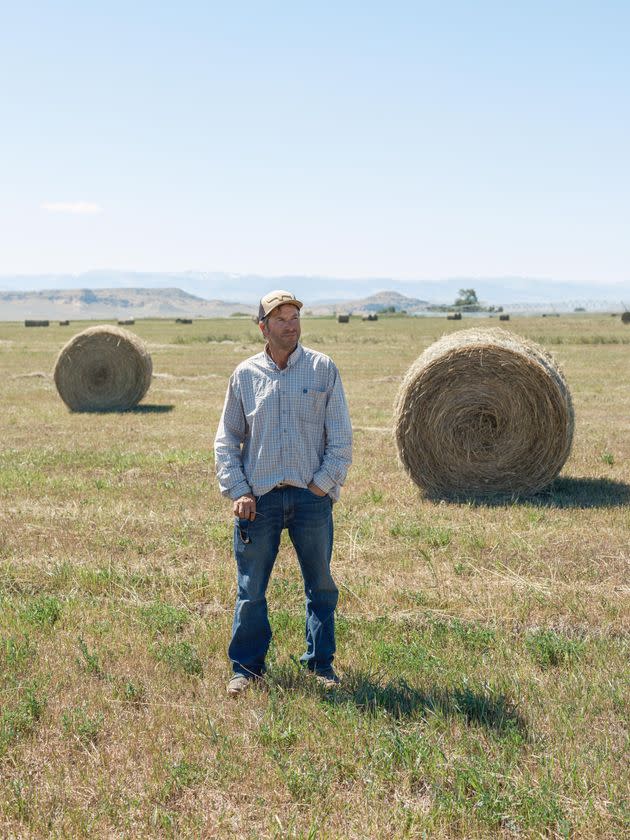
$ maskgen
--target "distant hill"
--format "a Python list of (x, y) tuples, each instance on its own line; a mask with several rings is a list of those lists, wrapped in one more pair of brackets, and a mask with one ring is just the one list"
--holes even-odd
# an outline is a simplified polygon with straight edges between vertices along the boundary
[(111, 319), (186, 317), (194, 318), (227, 317), (237, 312), (252, 314), (257, 310), (253, 305), (220, 300), (206, 300), (175, 288), (125, 288), (119, 289), (85, 289), (0, 292), (0, 320), (19, 320), (28, 318), (58, 320)]
[(369, 313), (379, 312), (393, 307), (396, 312), (403, 311), (411, 313), (426, 308), (428, 301), (409, 297), (395, 291), (382, 291), (366, 297), (339, 301), (332, 301), (324, 303), (316, 303), (307, 308), (314, 314), (326, 314), (343, 313), (354, 314), (362, 312)]
[(623, 301), (630, 306), (630, 279), (614, 283), (582, 283), (524, 276), (464, 276), (439, 279), (432, 278), (403, 280), (390, 277), (347, 277), (295, 275), (269, 276), (220, 272), (183, 271), (175, 272), (142, 272), (111, 270), (99, 270), (76, 274), (0, 275), (0, 291), (29, 291), (69, 289), (109, 290), (148, 289), (160, 290), (179, 289), (205, 301), (235, 299), (254, 307), (262, 294), (274, 288), (289, 289), (313, 309), (362, 300), (384, 290), (393, 290), (413, 300), (427, 300), (435, 304), (453, 304), (460, 288), (474, 288), (480, 301), (486, 304), (523, 307), (532, 304), (553, 305), (560, 311), (571, 311), (577, 305), (585, 306), (590, 310), (601, 308), (607, 300), (617, 309)]

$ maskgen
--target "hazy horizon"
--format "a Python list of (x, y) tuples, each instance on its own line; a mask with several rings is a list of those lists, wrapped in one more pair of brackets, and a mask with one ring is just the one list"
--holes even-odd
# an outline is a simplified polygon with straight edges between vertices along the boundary
[(585, 302), (598, 303), (630, 300), (630, 283), (595, 285), (553, 282), (546, 278), (516, 277), (456, 277), (428, 280), (405, 280), (389, 277), (344, 278), (312, 275), (272, 276), (215, 272), (142, 272), (94, 270), (77, 274), (0, 275), (0, 292), (27, 292), (81, 289), (159, 289), (176, 288), (206, 300), (215, 299), (252, 304), (272, 288), (288, 288), (300, 297), (314, 305), (339, 301), (365, 298), (380, 292), (394, 292), (432, 303), (452, 303), (460, 288), (475, 288), (479, 299), (489, 304), (573, 302), (577, 305)]

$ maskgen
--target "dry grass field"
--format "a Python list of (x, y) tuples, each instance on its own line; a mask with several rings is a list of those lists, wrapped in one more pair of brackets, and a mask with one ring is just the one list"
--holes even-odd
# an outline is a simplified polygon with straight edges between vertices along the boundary
[(438, 319), (382, 318), (375, 323), (304, 319), (302, 343), (332, 355), (342, 373), (355, 430), (354, 463), (336, 511), (334, 570), (340, 589), (337, 663), (345, 678), (342, 688), (327, 695), (295, 665), (303, 646), (303, 599), (299, 572), (289, 545), (284, 542), (269, 592), (274, 637), (266, 685), (234, 701), (224, 694), (229, 671), (226, 653), (234, 594), (230, 505), (218, 495), (211, 448), (229, 374), (240, 360), (261, 349), (255, 324), (239, 319), (178, 324), (158, 321), (137, 322), (133, 329), (149, 346), (156, 376), (142, 406), (126, 414), (69, 414), (50, 377), (57, 352), (84, 324), (36, 329), (0, 323), (0, 836), (8, 838), (273, 838), (459, 838), (515, 837), (618, 838), (630, 834), (628, 799), (628, 563), (630, 555), (630, 329), (617, 318), (574, 315), (560, 318), (513, 318), (506, 327), (543, 344), (557, 356), (571, 388), (576, 410), (575, 447), (559, 479), (539, 498), (506, 503), (426, 501), (398, 466), (391, 430), (393, 397), (408, 365), (440, 334), (472, 324)]

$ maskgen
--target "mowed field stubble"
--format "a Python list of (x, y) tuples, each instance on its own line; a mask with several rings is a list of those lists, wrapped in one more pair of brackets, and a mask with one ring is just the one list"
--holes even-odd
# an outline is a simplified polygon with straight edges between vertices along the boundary
[(393, 400), (404, 372), (425, 348), (448, 330), (497, 324), (497, 320), (382, 318), (376, 322), (303, 319), (303, 344), (332, 355), (342, 374), (354, 427), (354, 462), (335, 513), (334, 573), (340, 589), (337, 665), (345, 678), (342, 688), (327, 694), (298, 668), (304, 620), (301, 578), (290, 544), (284, 540), (268, 593), (274, 637), (266, 685), (232, 701), (225, 694), (235, 581), (231, 505), (219, 495), (211, 450), (229, 376), (238, 362), (263, 348), (256, 325), (244, 318), (193, 322), (139, 321), (130, 329), (148, 343), (155, 377), (142, 405), (128, 413), (72, 414), (58, 396), (51, 375), (56, 356), (66, 341), (88, 323), (27, 330), (22, 324), (0, 324), (0, 837), (260, 837), (349, 838), (622, 837), (628, 833), (628, 569), (630, 533), (630, 329), (618, 317), (577, 315), (558, 318), (513, 318), (506, 327), (549, 348), (564, 370), (577, 411), (574, 446), (560, 477), (548, 491), (530, 500), (502, 503), (427, 501), (399, 467), (391, 428)]

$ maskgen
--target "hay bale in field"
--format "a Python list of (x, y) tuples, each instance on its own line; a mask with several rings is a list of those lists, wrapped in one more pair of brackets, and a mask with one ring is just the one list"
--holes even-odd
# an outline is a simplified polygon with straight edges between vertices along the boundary
[(627, 312), (622, 313), (621, 318), (622, 323), (626, 324), (630, 324), (630, 311), (625, 311)]
[(176, 318), (176, 323), (183, 324), (192, 324), (192, 319), (186, 318)]
[(527, 495), (541, 490), (557, 476), (570, 452), (574, 425), (572, 401), (565, 379), (551, 356), (541, 347), (505, 330), (495, 328), (483, 330), (473, 329), (455, 332), (434, 343), (411, 366), (403, 379), (395, 404), (395, 434), (400, 460), (413, 481), (431, 496), (489, 496), (498, 494)]
[(129, 325), (134, 325), (135, 323), (135, 319), (130, 319), (122, 320), (118, 319), (118, 325), (126, 326)]
[(59, 326), (67, 326), (70, 324), (69, 320), (60, 320), (59, 322)]
[(337, 317), (337, 322), (340, 323), (349, 323), (351, 317), (347, 314), (338, 314)]
[(49, 327), (49, 320), (37, 320), (27, 319), (24, 323), (25, 327)]
[(461, 312), (457, 312), (455, 313), (447, 314), (447, 320), (462, 320), (462, 316)]
[(123, 411), (134, 407), (145, 395), (150, 385), (152, 372), (152, 360), (144, 345), (138, 337), (128, 331), (112, 326), (102, 325), (89, 328), (73, 337), (62, 349), (57, 359), (54, 370), (54, 378), (57, 389), (63, 401), (72, 411)]
[(499, 316), (499, 320), (502, 321), (509, 321), (510, 319), (510, 315), (508, 314), (502, 314)]

